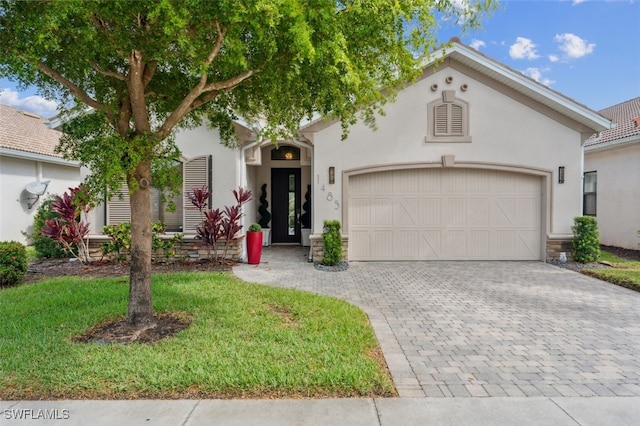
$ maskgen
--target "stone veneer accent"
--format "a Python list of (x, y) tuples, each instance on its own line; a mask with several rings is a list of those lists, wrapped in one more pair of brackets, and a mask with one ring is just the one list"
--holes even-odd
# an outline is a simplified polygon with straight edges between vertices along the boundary
[(546, 244), (546, 262), (559, 259), (560, 253), (565, 252), (568, 259), (571, 259), (572, 245), (572, 238), (552, 239), (548, 238)]
[[(320, 262), (323, 257), (323, 251), (324, 249), (322, 239), (322, 234), (315, 234), (310, 236), (311, 247), (312, 257), (312, 261), (316, 262)], [(348, 236), (343, 234), (342, 237), (342, 246), (344, 260), (348, 258)]]
[[(191, 234), (183, 237), (182, 242), (175, 244), (175, 254), (166, 259), (162, 253), (157, 254), (159, 260), (177, 260), (196, 261), (207, 258), (209, 252), (206, 245), (199, 240), (195, 239)], [(89, 247), (92, 258), (97, 260), (103, 258), (101, 247), (103, 242), (108, 241), (109, 237), (102, 235), (94, 235), (89, 237)], [(227, 252), (226, 258), (230, 260), (239, 261), (243, 259), (243, 241), (246, 236), (242, 235), (232, 242)], [(218, 254), (221, 255), (224, 251), (225, 241), (217, 241)], [(173, 235), (164, 235), (162, 239), (172, 239)], [(213, 254), (213, 249), (210, 253)]]

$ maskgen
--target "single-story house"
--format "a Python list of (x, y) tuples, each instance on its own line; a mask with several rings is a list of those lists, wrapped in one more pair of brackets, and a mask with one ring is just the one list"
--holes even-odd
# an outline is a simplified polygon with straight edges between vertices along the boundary
[(639, 231), (640, 227), (640, 97), (609, 107), (599, 112), (614, 123), (611, 128), (593, 136), (586, 141), (584, 152), (584, 214), (597, 216), (602, 244), (630, 249), (638, 249), (640, 241)]
[[(400, 91), (395, 101), (385, 106), (386, 115), (377, 118), (377, 131), (360, 122), (351, 128), (347, 140), (341, 140), (341, 123), (320, 119), (302, 125), (297, 139), (282, 141), (277, 146), (262, 141), (246, 126), (236, 124), (240, 143), (238, 150), (222, 147), (218, 133), (203, 127), (178, 133), (177, 142), (183, 154), (184, 190), (207, 183), (214, 191), (214, 207), (232, 203), (231, 189), (241, 186), (249, 188), (256, 196), (245, 208), (245, 227), (260, 218), (258, 211), (261, 186), (266, 185), (271, 220), (270, 243), (302, 243), (302, 217), (305, 205), (310, 210), (310, 242), (314, 259), (320, 257), (323, 220), (340, 220), (349, 261), (386, 260), (472, 259), (483, 260), (545, 260), (557, 257), (560, 251), (570, 251), (572, 219), (582, 213), (583, 144), (591, 135), (609, 128), (610, 121), (588, 108), (459, 42), (435, 53), (418, 81)], [(170, 228), (191, 235), (199, 218), (183, 204), (172, 218)], [(96, 224), (127, 219), (126, 205), (113, 199), (96, 216)], [(158, 201), (157, 218), (167, 220)]]
[(81, 170), (79, 163), (65, 160), (54, 151), (61, 135), (60, 131), (50, 128), (50, 121), (38, 115), (0, 104), (0, 241), (8, 241), (12, 240), (27, 243), (26, 235), (32, 232), (34, 215), (41, 199), (49, 194), (62, 194), (70, 187), (75, 187), (82, 181)]

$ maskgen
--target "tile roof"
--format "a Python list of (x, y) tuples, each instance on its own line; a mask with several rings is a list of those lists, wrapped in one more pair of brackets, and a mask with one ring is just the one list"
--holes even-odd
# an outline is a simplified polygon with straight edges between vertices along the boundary
[(589, 147), (601, 145), (606, 143), (610, 144), (616, 141), (628, 138), (634, 136), (640, 137), (640, 97), (626, 101), (599, 111), (601, 115), (610, 119), (613, 124), (611, 129), (603, 131), (590, 137), (585, 143), (585, 147)]
[(4, 105), (0, 105), (0, 147), (26, 152), (56, 157), (61, 157), (61, 155), (54, 152), (62, 133), (47, 127), (48, 120), (40, 116), (26, 112)]

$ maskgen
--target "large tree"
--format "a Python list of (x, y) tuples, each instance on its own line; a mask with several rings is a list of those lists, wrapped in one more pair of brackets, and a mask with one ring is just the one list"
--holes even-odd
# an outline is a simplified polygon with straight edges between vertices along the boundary
[(151, 267), (150, 186), (162, 187), (171, 183), (170, 165), (180, 155), (170, 135), (178, 129), (196, 125), (204, 121), (219, 129), (226, 143), (234, 145), (233, 120), (238, 117), (260, 120), (266, 137), (294, 134), (302, 119), (317, 114), (342, 121), (344, 131), (360, 117), (370, 124), (388, 97), (420, 74), (420, 61), (437, 45), (437, 19), (456, 19), (462, 27), (476, 27), (481, 17), (493, 8), (494, 0), (169, 0), (102, 1), (0, 0), (0, 73), (25, 85), (35, 85), (46, 98), (56, 99), (68, 113), (61, 150), (68, 158), (79, 160), (93, 171), (86, 184), (93, 192), (109, 196), (126, 181), (131, 194), (131, 262), (128, 319), (133, 325), (143, 326), (153, 322), (150, 276)]

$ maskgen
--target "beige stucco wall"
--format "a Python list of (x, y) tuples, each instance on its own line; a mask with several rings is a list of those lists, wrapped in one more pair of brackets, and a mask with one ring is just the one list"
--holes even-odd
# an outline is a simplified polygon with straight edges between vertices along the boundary
[(80, 167), (59, 165), (19, 158), (0, 156), (0, 241), (7, 241), (14, 240), (27, 244), (27, 240), (22, 232), (30, 233), (33, 229), (33, 218), (41, 203), (37, 203), (29, 210), (26, 204), (20, 202), (25, 185), (31, 182), (51, 180), (45, 195), (39, 199), (42, 200), (50, 194), (62, 194), (70, 187), (76, 187), (81, 181)]
[(585, 151), (585, 172), (592, 171), (597, 171), (597, 216), (602, 244), (634, 249), (639, 249), (640, 238), (637, 233), (640, 228), (640, 142), (635, 144), (621, 148), (593, 152)]
[[(517, 95), (508, 96), (453, 68), (447, 67), (409, 87), (398, 95), (396, 102), (385, 107), (386, 116), (377, 118), (378, 131), (374, 131), (361, 123), (352, 127), (347, 141), (340, 141), (341, 127), (336, 123), (314, 134), (315, 162), (314, 187), (314, 232), (321, 230), (323, 219), (342, 220), (343, 187), (342, 174), (345, 170), (387, 164), (413, 162), (440, 163), (443, 155), (454, 155), (456, 162), (476, 162), (536, 169), (547, 173), (549, 202), (547, 206), (545, 233), (551, 236), (570, 235), (573, 218), (581, 213), (581, 134), (537, 111), (535, 104), (528, 106), (516, 99)], [(469, 103), (471, 143), (426, 143), (427, 121), (427, 104), (440, 96), (443, 89), (457, 91), (455, 96)], [(558, 184), (556, 174), (559, 166), (565, 166), (565, 184)], [(330, 166), (336, 167), (336, 182), (332, 186), (328, 182), (328, 170)], [(454, 77), (451, 84), (446, 84), (445, 77)], [(439, 85), (436, 93), (431, 90), (432, 84)], [(464, 93), (459, 89), (465, 83), (468, 88)]]

